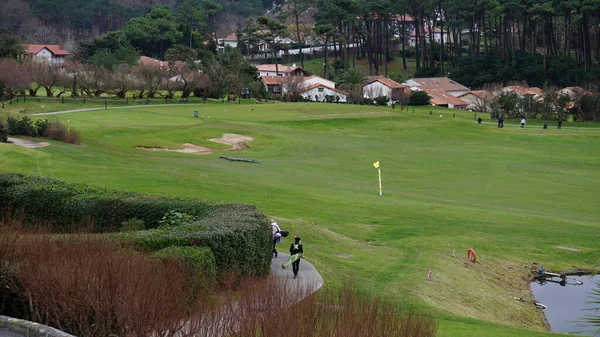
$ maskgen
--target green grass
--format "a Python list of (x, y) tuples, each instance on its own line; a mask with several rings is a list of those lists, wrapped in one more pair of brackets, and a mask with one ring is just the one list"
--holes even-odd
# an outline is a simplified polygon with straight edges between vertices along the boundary
[[(353, 106), (318, 103), (242, 105), (214, 104), (193, 107), (180, 105), (72, 113), (57, 116), (82, 133), (82, 146), (53, 142), (47, 147), (31, 150), (0, 143), (0, 171), (22, 172), (140, 192), (254, 204), (279, 222), (282, 228), (302, 237), (308, 261), (314, 264), (330, 287), (350, 278), (361, 288), (432, 313), (440, 320), (440, 336), (546, 336), (542, 315), (532, 304), (513, 300), (512, 295), (533, 299), (527, 285), (533, 269), (543, 265), (550, 272), (577, 267), (600, 270), (600, 240), (598, 193), (600, 189), (600, 130), (581, 128), (564, 130), (508, 127), (499, 130), (494, 124), (474, 124), (473, 113), (427, 107), (403, 112), (386, 107)], [(135, 146), (177, 147), (186, 142), (211, 147), (209, 139), (227, 132), (256, 137), (249, 148), (233, 156), (261, 160), (259, 165), (218, 159), (224, 152), (201, 155), (136, 150)], [(381, 164), (384, 196), (378, 196), (377, 171), (371, 164), (379, 159)], [(470, 265), (466, 258), (467, 248), (477, 246), (478, 262)], [(194, 109), (211, 119), (190, 117)], [(556, 246), (579, 248), (579, 252), (560, 250)], [(291, 240), (285, 239), (281, 247), (284, 251)], [(336, 256), (342, 253), (353, 255), (347, 259)], [(430, 269), (434, 280), (425, 280)]]

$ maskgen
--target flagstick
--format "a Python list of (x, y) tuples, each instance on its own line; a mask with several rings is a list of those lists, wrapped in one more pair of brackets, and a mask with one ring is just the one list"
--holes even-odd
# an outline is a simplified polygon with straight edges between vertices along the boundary
[(382, 169), (378, 168), (379, 185), (379, 187), (380, 197), (382, 194), (382, 185), (381, 174), (381, 170)]

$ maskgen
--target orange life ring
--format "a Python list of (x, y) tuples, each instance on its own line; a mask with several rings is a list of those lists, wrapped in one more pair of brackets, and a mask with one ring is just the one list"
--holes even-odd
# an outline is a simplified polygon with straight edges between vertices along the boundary
[(470, 261), (474, 263), (475, 263), (477, 258), (475, 250), (473, 248), (469, 248), (467, 252), (467, 256)]

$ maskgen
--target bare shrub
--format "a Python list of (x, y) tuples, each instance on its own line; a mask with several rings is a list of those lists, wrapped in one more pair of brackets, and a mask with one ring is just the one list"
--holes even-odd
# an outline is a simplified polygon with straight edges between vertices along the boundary
[(56, 121), (47, 122), (47, 125), (42, 136), (50, 139), (55, 140), (66, 142), (72, 144), (79, 144), (81, 136), (79, 132), (73, 128), (67, 126), (58, 120), (54, 120)]
[(157, 332), (173, 330), (182, 325), (181, 321), (195, 310), (195, 306), (201, 304), (201, 298), (187, 289), (200, 289), (189, 284), (195, 280), (184, 265), (172, 259), (164, 260), (151, 258), (119, 246), (115, 243), (95, 236), (85, 235), (55, 237), (14, 233), (10, 235), (2, 234), (2, 249), (13, 254), (2, 254), (2, 264), (11, 265), (21, 285), (22, 294), (26, 299), (28, 318), (80, 336), (107, 336), (113, 334), (120, 336), (151, 336)]
[(223, 312), (223, 316), (227, 318), (235, 316), (235, 325), (226, 327), (226, 334), (239, 337), (258, 337), (281, 336), (283, 327), (271, 318), (276, 317), (288, 317), (285, 322), (285, 330), (294, 331), (294, 336), (303, 337), (323, 336), (342, 337), (400, 336), (405, 337), (432, 337), (437, 333), (437, 325), (433, 318), (411, 310), (406, 310), (396, 304), (358, 291), (350, 285), (345, 286), (340, 290), (326, 291), (312, 295), (306, 293), (310, 288), (298, 288), (298, 284), (294, 282), (283, 283), (279, 281), (272, 280), (244, 289), (244, 295), (228, 310)]

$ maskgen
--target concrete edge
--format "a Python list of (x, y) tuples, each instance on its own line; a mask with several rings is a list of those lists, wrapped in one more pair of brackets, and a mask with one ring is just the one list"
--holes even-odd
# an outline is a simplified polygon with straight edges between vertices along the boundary
[(30, 337), (76, 337), (72, 335), (51, 327), (30, 321), (0, 315), (0, 336), (4, 330), (12, 333), (17, 336)]

